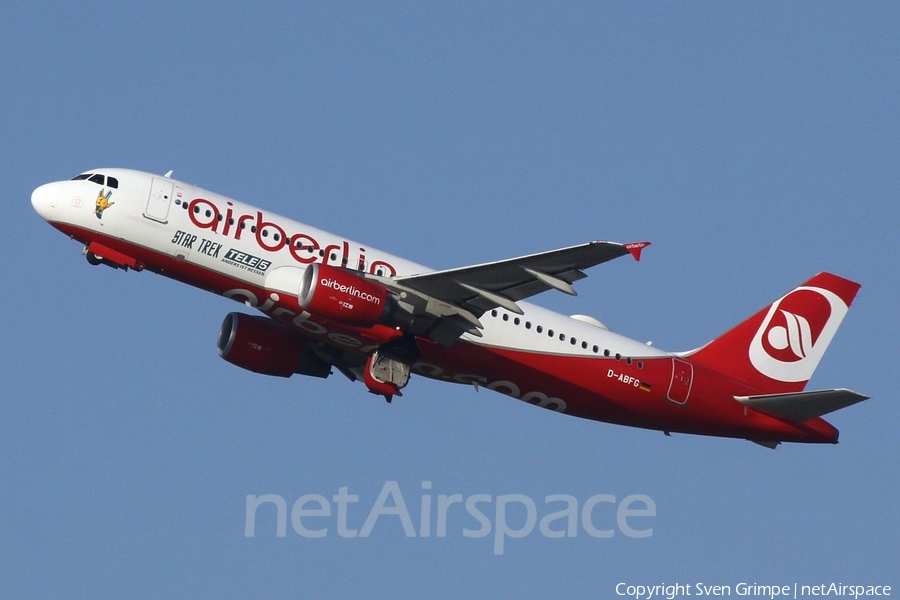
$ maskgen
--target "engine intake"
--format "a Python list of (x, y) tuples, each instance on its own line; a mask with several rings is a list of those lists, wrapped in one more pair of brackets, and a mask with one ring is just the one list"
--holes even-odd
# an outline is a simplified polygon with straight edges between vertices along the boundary
[(228, 362), (244, 369), (263, 374), (282, 377), (289, 377), (295, 373), (323, 378), (331, 374), (331, 367), (327, 362), (307, 352), (300, 343), (296, 334), (284, 326), (269, 318), (232, 312), (228, 314), (223, 321), (218, 337), (217, 344), (219, 355)]

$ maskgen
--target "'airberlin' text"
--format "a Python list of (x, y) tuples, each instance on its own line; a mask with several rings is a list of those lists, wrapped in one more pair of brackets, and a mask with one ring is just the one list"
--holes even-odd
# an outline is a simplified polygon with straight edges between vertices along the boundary
[[(284, 227), (257, 210), (254, 215), (248, 214), (236, 214), (233, 202), (226, 202), (227, 207), (223, 212), (214, 201), (203, 198), (194, 198), (187, 206), (188, 217), (195, 227), (239, 240), (248, 228), (258, 247), (267, 252), (279, 252), (285, 249), (296, 262), (303, 264), (322, 262), (360, 271), (365, 271), (378, 275), (391, 276), (396, 275), (396, 269), (389, 263), (380, 260), (368, 261), (365, 248), (361, 248), (356, 252), (352, 251), (349, 242), (342, 240), (338, 243), (322, 243), (310, 233), (286, 231)], [(291, 225), (300, 225), (291, 221)]]

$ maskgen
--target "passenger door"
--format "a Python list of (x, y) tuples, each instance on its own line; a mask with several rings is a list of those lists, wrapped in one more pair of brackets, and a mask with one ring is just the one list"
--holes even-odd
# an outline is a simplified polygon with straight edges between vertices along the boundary
[(173, 181), (166, 179), (157, 178), (153, 177), (152, 181), (149, 199), (145, 210), (143, 216), (149, 219), (163, 223), (167, 223), (167, 219), (171, 204), (173, 188)]

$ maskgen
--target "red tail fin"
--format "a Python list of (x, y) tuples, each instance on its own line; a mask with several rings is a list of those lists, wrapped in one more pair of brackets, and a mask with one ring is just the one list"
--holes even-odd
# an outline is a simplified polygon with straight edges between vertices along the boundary
[(829, 273), (820, 273), (731, 330), (699, 349), (689, 354), (690, 361), (718, 371), (734, 379), (751, 385), (764, 393), (783, 393), (799, 391), (804, 388), (832, 339), (861, 285)]

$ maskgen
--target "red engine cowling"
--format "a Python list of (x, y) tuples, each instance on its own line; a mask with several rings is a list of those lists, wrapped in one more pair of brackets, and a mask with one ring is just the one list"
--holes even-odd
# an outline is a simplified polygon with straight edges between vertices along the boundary
[(254, 372), (273, 376), (288, 377), (296, 373), (326, 378), (330, 373), (330, 365), (314, 356), (308, 355), (290, 330), (269, 318), (238, 313), (231, 313), (226, 316), (219, 333), (217, 344), (219, 355), (229, 363)]
[(386, 320), (390, 311), (389, 300), (389, 291), (384, 286), (354, 274), (349, 270), (319, 263), (308, 266), (303, 276), (298, 300), (301, 308), (313, 314), (333, 321), (350, 325), (371, 326)]

